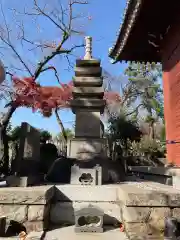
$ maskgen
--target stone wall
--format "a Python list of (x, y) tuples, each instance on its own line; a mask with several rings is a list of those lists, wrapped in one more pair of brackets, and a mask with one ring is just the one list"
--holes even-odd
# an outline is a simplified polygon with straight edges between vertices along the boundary
[(128, 166), (128, 171), (132, 174), (137, 176), (141, 179), (148, 181), (158, 182), (163, 184), (172, 185), (173, 185), (173, 177), (175, 176), (179, 176), (180, 174), (180, 168), (170, 167), (160, 167), (142, 166)]
[(51, 208), (50, 219), (53, 224), (60, 224), (64, 223), (73, 224), (75, 223), (74, 210), (78, 210), (87, 206), (90, 204), (103, 210), (104, 212), (104, 224), (113, 224), (117, 222), (121, 222), (121, 217), (120, 208), (119, 204), (117, 200), (117, 190), (116, 186), (110, 186), (106, 185), (96, 186), (70, 185), (60, 185), (56, 187), (56, 201), (52, 204)]
[(6, 216), (7, 222), (11, 220), (16, 221), (22, 224), (26, 227), (27, 231), (37, 231), (42, 230), (48, 228), (49, 221), (50, 205), (52, 199), (54, 195), (54, 187), (50, 186), (44, 186), (42, 187), (31, 187), (1, 188), (0, 191), (0, 216)]
[(83, 208), (90, 204), (103, 210), (104, 214), (104, 224), (113, 225), (121, 221), (125, 225), (125, 229), (130, 239), (136, 239), (135, 236), (139, 236), (139, 239), (145, 239), (145, 236), (155, 237), (155, 239), (161, 239), (164, 228), (164, 218), (168, 216), (173, 216), (180, 219), (180, 190), (173, 189), (171, 186), (150, 182), (129, 183), (113, 185), (90, 186), (72, 185), (46, 186), (20, 188), (22, 187), (10, 188), (0, 188), (0, 215), (5, 216), (10, 220), (15, 220), (25, 225), (28, 231), (36, 230), (41, 230), (49, 228), (53, 224), (54, 226), (65, 225), (74, 225), (75, 222), (74, 211)]
[(42, 230), (48, 228), (53, 225), (57, 226), (62, 225), (75, 225), (75, 218), (74, 214), (75, 210), (78, 210), (89, 205), (89, 203), (95, 207), (102, 209), (104, 213), (104, 223), (109, 225), (110, 224), (114, 224), (121, 221), (121, 215), (119, 203), (117, 200), (117, 190), (116, 186), (99, 186), (63, 185), (57, 186), (23, 187), (0, 188), (0, 216), (6, 216), (8, 220), (13, 220), (23, 224), (27, 229), (29, 231), (37, 231)]
[(146, 182), (142, 183), (139, 183), (122, 186), (119, 190), (124, 197), (121, 202), (122, 221), (124, 222), (126, 229), (127, 234), (130, 239), (136, 239), (137, 235), (139, 240), (148, 238), (155, 237), (160, 240), (163, 235), (164, 229), (164, 221), (166, 217), (174, 217), (180, 219), (180, 191), (166, 185), (155, 183), (151, 183)]

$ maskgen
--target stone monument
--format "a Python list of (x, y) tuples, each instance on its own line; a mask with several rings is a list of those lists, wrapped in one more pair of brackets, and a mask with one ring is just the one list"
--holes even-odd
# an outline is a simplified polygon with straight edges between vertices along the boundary
[(38, 172), (40, 157), (40, 132), (36, 129), (24, 121), (21, 126), (21, 127), (18, 152), (17, 158), (12, 162), (12, 166), (13, 172), (16, 176), (21, 177), (25, 177), (29, 180), (27, 180), (28, 184), (32, 184), (36, 182), (39, 173)]
[[(67, 155), (69, 158), (73, 158), (77, 160), (78, 166), (72, 168), (71, 181), (72, 184), (80, 184), (84, 183), (92, 185), (101, 184), (99, 180), (94, 179), (94, 177), (99, 179), (97, 175), (101, 176), (103, 174), (100, 173), (101, 169), (97, 171), (97, 167), (95, 163), (93, 166), (93, 159), (100, 157), (102, 158), (107, 156), (106, 151), (106, 142), (105, 138), (102, 138), (102, 133), (100, 115), (104, 112), (105, 102), (103, 98), (104, 94), (103, 86), (102, 69), (100, 65), (100, 60), (94, 59), (92, 57), (92, 37), (86, 37), (86, 50), (84, 59), (80, 60), (76, 60), (75, 77), (73, 82), (74, 86), (73, 91), (73, 99), (71, 102), (71, 106), (72, 110), (76, 115), (75, 134), (75, 138), (71, 139), (69, 142), (67, 150)], [(84, 180), (80, 182), (79, 179), (82, 179), (82, 174), (87, 176), (92, 175), (89, 181)]]
[(40, 132), (36, 129), (27, 123), (25, 122), (23, 122), (21, 126), (21, 133), (20, 140), (18, 157), (17, 168), (17, 173), (22, 173), (22, 175), (24, 171), (32, 172), (32, 169), (29, 169), (30, 165), (29, 164), (33, 162), (35, 163), (39, 162), (40, 158)]

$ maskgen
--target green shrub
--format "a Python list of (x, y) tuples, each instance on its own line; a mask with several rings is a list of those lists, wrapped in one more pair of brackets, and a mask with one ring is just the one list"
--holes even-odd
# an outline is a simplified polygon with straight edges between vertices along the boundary
[(165, 151), (165, 149), (161, 142), (155, 139), (153, 139), (148, 136), (143, 136), (139, 142), (134, 142), (136, 141), (130, 142), (129, 140), (128, 147), (128, 153), (129, 155), (134, 157), (135, 159), (135, 161), (136, 163), (138, 158), (139, 160), (139, 164), (146, 165), (150, 165), (155, 166), (159, 164), (158, 158), (160, 158), (164, 157)]

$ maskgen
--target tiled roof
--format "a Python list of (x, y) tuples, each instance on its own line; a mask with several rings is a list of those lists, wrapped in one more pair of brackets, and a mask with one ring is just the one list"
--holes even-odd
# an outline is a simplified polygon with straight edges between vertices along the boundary
[(126, 4), (125, 11), (124, 11), (122, 23), (120, 27), (119, 31), (117, 35), (117, 39), (115, 43), (109, 51), (109, 56), (115, 60), (116, 61), (118, 57), (121, 53), (127, 41), (132, 28), (135, 22), (139, 12), (143, 0), (128, 0)]

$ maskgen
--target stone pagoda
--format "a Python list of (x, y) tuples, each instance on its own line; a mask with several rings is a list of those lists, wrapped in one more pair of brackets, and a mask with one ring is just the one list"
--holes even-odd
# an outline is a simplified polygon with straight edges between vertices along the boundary
[(89, 166), (88, 162), (92, 162), (94, 158), (106, 156), (105, 145), (105, 140), (102, 136), (102, 127), (100, 116), (103, 113), (105, 105), (105, 100), (103, 99), (104, 93), (103, 86), (102, 69), (100, 65), (100, 60), (94, 59), (92, 57), (92, 37), (86, 37), (86, 51), (84, 59), (80, 60), (76, 60), (75, 75), (73, 83), (74, 83), (73, 94), (73, 99), (71, 102), (71, 107), (74, 114), (76, 114), (75, 134), (75, 138), (71, 139), (68, 145), (67, 153), (69, 157), (77, 160), (79, 166)]

